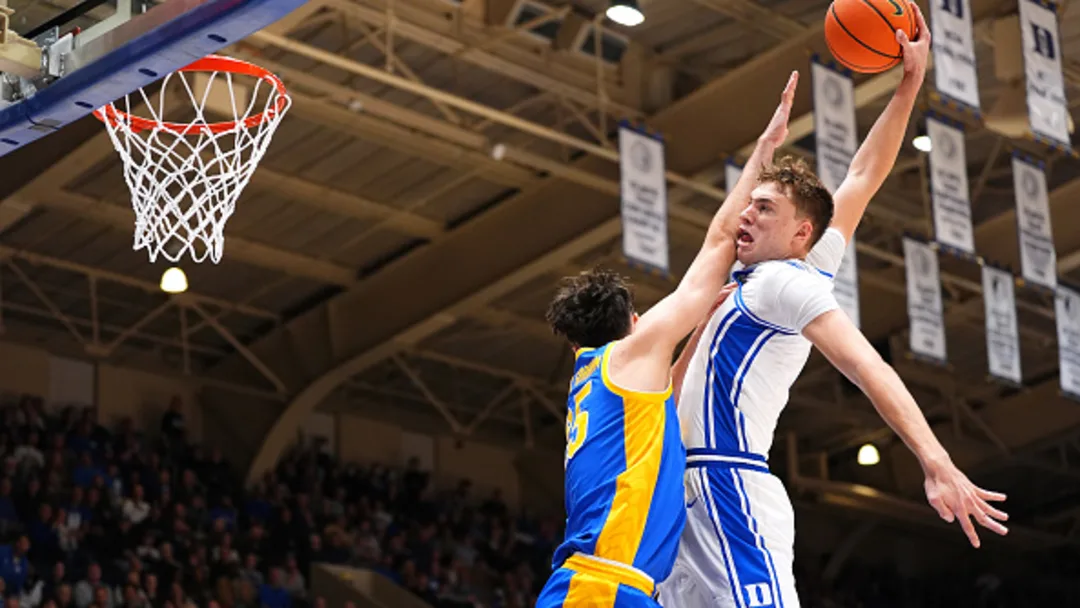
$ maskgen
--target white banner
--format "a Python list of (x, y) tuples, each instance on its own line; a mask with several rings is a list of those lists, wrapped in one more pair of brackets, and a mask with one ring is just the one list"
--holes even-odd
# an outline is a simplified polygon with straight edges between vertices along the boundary
[(1014, 279), (1010, 272), (984, 265), (982, 269), (982, 282), (984, 299), (987, 345), (988, 366), (990, 375), (1018, 384), (1022, 382), (1020, 347), (1015, 300)]
[(931, 141), (930, 161), (931, 185), (935, 238), (940, 243), (968, 253), (974, 254), (974, 238), (972, 224), (966, 161), (965, 141), (963, 131), (934, 118), (926, 118), (927, 133)]
[(856, 326), (860, 327), (861, 318), (860, 313), (860, 303), (858, 287), (858, 276), (855, 237), (853, 236), (847, 247), (840, 267), (834, 279), (834, 295), (841, 308), (851, 319)]
[(621, 180), (621, 211), (623, 234), (623, 253), (630, 260), (665, 272), (669, 271), (668, 217), (664, 151), (664, 146), (661, 141), (622, 125), (619, 132)]
[(946, 342), (942, 310), (943, 306), (937, 254), (930, 245), (904, 237), (903, 243), (905, 262), (909, 322), (910, 326), (910, 349), (914, 354), (941, 362), (946, 362)]
[(818, 174), (826, 188), (834, 194), (846, 175), (852, 159), (858, 148), (858, 135), (856, 123), (853, 82), (850, 78), (814, 61), (812, 67), (815, 142)]
[(1062, 391), (1073, 398), (1080, 398), (1080, 293), (1060, 285), (1057, 290), (1056, 303), (1057, 333), (1058, 337), (1060, 382)]
[(725, 162), (725, 192), (730, 193), (731, 191), (736, 185), (742, 173), (742, 167), (736, 164), (732, 161)]
[(976, 60), (970, 0), (937, 0), (930, 3), (931, 14), (930, 23), (933, 40), (933, 50), (935, 85), (939, 93), (976, 109), (980, 108)]
[(1067, 121), (1068, 112), (1061, 58), (1062, 50), (1056, 12), (1031, 0), (1019, 0), (1019, 17), (1021, 29), (1026, 81), (1026, 97), (1031, 129), (1034, 134), (1070, 149), (1070, 138)]
[[(812, 73), (817, 171), (825, 187), (834, 194), (845, 177), (859, 144), (855, 110), (854, 91), (852, 79), (817, 62), (812, 62)], [(834, 279), (834, 293), (841, 307), (858, 327), (860, 320), (857, 265), (854, 237), (849, 243), (841, 266)]]
[(1017, 215), (1022, 276), (1026, 281), (1052, 289), (1056, 288), (1056, 252), (1052, 234), (1047, 182), (1045, 174), (1041, 168), (1014, 155), (1012, 161)]

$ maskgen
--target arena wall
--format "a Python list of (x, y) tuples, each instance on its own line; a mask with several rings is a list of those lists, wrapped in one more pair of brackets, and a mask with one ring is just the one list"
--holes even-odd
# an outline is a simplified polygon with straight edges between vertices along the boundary
[[(345, 461), (360, 464), (381, 463), (391, 466), (404, 466), (411, 456), (418, 458), (423, 468), (434, 472), (434, 482), (439, 489), (451, 487), (464, 477), (472, 480), (474, 497), (487, 497), (494, 488), (499, 488), (510, 505), (526, 504), (537, 510), (561, 509), (562, 493), (562, 459), (557, 451), (515, 449), (511, 446), (473, 439), (459, 439), (444, 433), (440, 424), (400, 424), (386, 417), (352, 414), (350, 404), (336, 402), (332, 397), (289, 439), (296, 442), (302, 434), (322, 436), (333, 451)], [(206, 442), (222, 446), (226, 456), (243, 470), (250, 462), (280, 411), (281, 405), (209, 387), (202, 392), (204, 431)]]
[[(23, 393), (40, 396), (54, 406), (76, 405), (96, 407), (99, 422), (112, 428), (127, 416), (152, 435), (156, 435), (163, 414), (173, 396), (180, 396), (192, 438), (222, 448), (227, 458), (243, 471), (274, 421), (282, 405), (212, 388), (198, 389), (197, 384), (179, 377), (165, 376), (110, 364), (58, 356), (39, 348), (11, 342), (0, 342), (0, 391), (12, 399)], [(539, 450), (518, 450), (481, 441), (460, 439), (435, 432), (411, 432), (394, 423), (345, 412), (315, 412), (304, 427), (305, 434), (325, 437), (330, 449), (345, 461), (365, 464), (375, 462), (402, 467), (413, 455), (433, 473), (438, 488), (450, 487), (463, 478), (472, 479), (474, 496), (486, 497), (497, 487), (510, 505), (526, 503), (542, 508), (561, 505), (561, 462), (557, 453)], [(523, 488), (522, 478), (531, 480)]]
[(8, 342), (0, 342), (0, 390), (10, 397), (27, 394), (43, 397), (50, 407), (63, 407), (68, 405), (97, 407), (98, 422), (113, 427), (126, 417), (132, 417), (138, 425), (152, 434), (157, 433), (162, 415), (173, 396), (179, 396), (183, 404), (183, 411), (193, 438), (200, 439), (202, 426), (196, 391), (184, 380), (91, 361), (57, 356), (39, 348)]

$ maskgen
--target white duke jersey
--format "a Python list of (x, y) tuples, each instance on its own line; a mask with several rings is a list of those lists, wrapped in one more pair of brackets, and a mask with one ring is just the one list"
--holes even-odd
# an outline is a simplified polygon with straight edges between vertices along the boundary
[(678, 411), (689, 462), (749, 452), (767, 458), (779, 417), (789, 398), (789, 391), (808, 360), (812, 344), (800, 334), (805, 326), (822, 314), (840, 308), (832, 292), (832, 279), (842, 260), (846, 244), (842, 233), (830, 227), (805, 260), (780, 260), (763, 262), (732, 273), (739, 286), (712, 315), (702, 335), (684, 377), (678, 405)]

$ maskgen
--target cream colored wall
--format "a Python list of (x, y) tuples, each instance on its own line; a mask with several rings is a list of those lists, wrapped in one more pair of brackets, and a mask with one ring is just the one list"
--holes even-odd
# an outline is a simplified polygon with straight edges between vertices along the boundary
[(473, 483), (475, 497), (484, 498), (490, 495), (493, 489), (498, 488), (502, 490), (504, 500), (509, 504), (516, 506), (520, 504), (520, 479), (514, 465), (515, 455), (510, 450), (477, 442), (459, 441), (451, 437), (439, 437), (436, 443), (436, 472), (444, 483), (455, 483), (462, 478), (469, 478)]
[(197, 441), (201, 439), (202, 433), (201, 408), (198, 407), (197, 394), (192, 384), (186, 383), (182, 380), (101, 363), (98, 367), (97, 389), (98, 421), (111, 428), (127, 417), (131, 417), (139, 427), (156, 434), (160, 426), (161, 419), (173, 397), (180, 396), (183, 406), (183, 412), (190, 437)]
[(520, 480), (515, 464), (515, 453), (509, 449), (474, 441), (460, 441), (452, 437), (424, 435), (404, 432), (401, 427), (387, 422), (377, 421), (350, 414), (337, 414), (339, 456), (345, 461), (365, 464), (378, 462), (394, 466), (403, 466), (409, 455), (407, 451), (418, 449), (418, 444), (425, 437), (431, 442), (434, 478), (437, 487), (446, 488), (454, 485), (463, 478), (469, 478), (473, 483), (475, 498), (486, 498), (494, 488), (501, 488), (505, 502), (518, 507), (521, 498)]
[(337, 414), (337, 435), (338, 455), (346, 462), (365, 463), (379, 462), (391, 465), (402, 465), (401, 448), (402, 429), (396, 425), (367, 419), (351, 415)]
[[(430, 442), (423, 459), (432, 461), (436, 484), (440, 487), (452, 486), (464, 477), (472, 480), (477, 497), (486, 497), (496, 487), (500, 488), (508, 504), (519, 505), (521, 496), (520, 479), (515, 463), (517, 454), (509, 449), (475, 441), (459, 441), (453, 438), (405, 432), (399, 425), (348, 414), (335, 414), (337, 452), (344, 461), (364, 463), (379, 462), (401, 467), (409, 455), (424, 450), (424, 442)], [(132, 417), (139, 426), (156, 435), (161, 417), (174, 394), (181, 397), (189, 430), (195, 440), (202, 439), (204, 411), (198, 404), (199, 397), (193, 385), (179, 378), (158, 375), (107, 364), (97, 364), (94, 394), (100, 423), (113, 427), (126, 417)], [(50, 353), (41, 349), (0, 341), (0, 392), (32, 394), (47, 397), (50, 393)], [(231, 409), (236, 407), (236, 395), (223, 395), (216, 407)], [(265, 403), (259, 403), (260, 412), (268, 409)], [(224, 439), (215, 435), (208, 440)]]
[[(184, 405), (184, 412), (190, 432), (196, 440), (202, 435), (201, 412), (197, 405), (197, 396), (191, 385), (181, 379), (153, 374), (106, 364), (98, 364), (96, 368), (96, 379), (90, 393), (98, 409), (98, 420), (103, 424), (112, 427), (125, 417), (131, 416), (143, 428), (156, 433), (163, 413), (173, 395), (180, 395)], [(0, 341), (0, 392), (37, 395), (48, 399), (53, 388), (54, 356), (43, 349)]]
[(22, 394), (26, 393), (45, 397), (49, 389), (49, 359), (48, 354), (41, 350), (10, 343), (0, 342), (0, 389), (6, 392)]

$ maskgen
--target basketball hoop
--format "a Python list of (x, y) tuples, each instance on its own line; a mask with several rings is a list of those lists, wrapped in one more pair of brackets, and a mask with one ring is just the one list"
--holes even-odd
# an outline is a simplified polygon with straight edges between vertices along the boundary
[[(197, 263), (209, 258), (216, 264), (222, 259), (225, 224), (234, 212), (237, 199), (248, 183), (292, 101), (279, 77), (251, 63), (220, 56), (209, 56), (163, 78), (159, 92), (151, 94), (142, 89), (93, 112), (105, 125), (122, 161), (136, 219), (133, 249), (146, 249), (152, 263), (159, 255), (173, 262), (187, 254)], [(188, 122), (166, 122), (166, 100), (170, 87), (185, 90), (195, 114)], [(232, 116), (232, 120), (212, 122), (205, 116), (209, 110)], [(132, 108), (141, 101), (148, 118), (132, 115)]]

